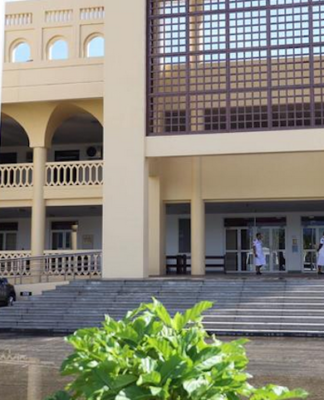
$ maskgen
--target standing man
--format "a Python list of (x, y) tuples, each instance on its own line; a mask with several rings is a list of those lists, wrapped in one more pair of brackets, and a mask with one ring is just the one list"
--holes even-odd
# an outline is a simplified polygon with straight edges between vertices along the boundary
[(265, 264), (265, 257), (263, 251), (262, 237), (261, 233), (257, 233), (256, 238), (253, 242), (253, 250), (254, 258), (256, 269), (256, 273), (257, 275), (261, 275), (261, 269)]

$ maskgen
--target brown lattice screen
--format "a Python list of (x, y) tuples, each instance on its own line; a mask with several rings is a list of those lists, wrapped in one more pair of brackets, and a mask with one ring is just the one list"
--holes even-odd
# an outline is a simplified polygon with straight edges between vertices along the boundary
[(324, 126), (324, 109), (323, 104), (324, 80), (324, 1), (278, 0), (148, 0), (148, 135), (257, 130), (286, 129)]

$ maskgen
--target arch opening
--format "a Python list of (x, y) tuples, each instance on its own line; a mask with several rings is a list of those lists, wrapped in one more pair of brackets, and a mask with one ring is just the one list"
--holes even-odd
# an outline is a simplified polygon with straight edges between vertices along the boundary
[(86, 57), (89, 58), (104, 57), (105, 53), (105, 41), (103, 37), (99, 35), (95, 35), (90, 38), (87, 42), (86, 47)]
[(33, 162), (33, 154), (32, 150), (29, 146), (29, 139), (27, 134), (24, 128), (15, 120), (11, 117), (2, 115), (1, 117), (0, 140), (0, 164), (6, 164), (29, 163)]
[(48, 59), (51, 60), (64, 60), (68, 59), (69, 55), (69, 50), (67, 41), (61, 38), (57, 38), (51, 42), (48, 48)]
[(77, 161), (103, 160), (103, 128), (99, 121), (91, 114), (87, 112), (78, 112), (62, 122), (58, 128), (55, 131), (52, 138), (52, 145), (49, 151), (48, 160), (52, 162)]
[(24, 41), (20, 41), (13, 46), (11, 53), (11, 62), (16, 63), (22, 63), (29, 62), (31, 59), (31, 51), (30, 47), (28, 43)]

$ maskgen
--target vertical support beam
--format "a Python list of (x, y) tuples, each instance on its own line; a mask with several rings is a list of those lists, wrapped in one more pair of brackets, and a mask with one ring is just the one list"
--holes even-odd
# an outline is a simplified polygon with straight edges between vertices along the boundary
[(46, 213), (46, 208), (44, 196), (45, 176), (45, 170), (47, 154), (47, 149), (44, 147), (35, 147), (33, 150), (33, 155), (34, 159), (33, 164), (33, 193), (32, 214), (31, 251), (33, 257), (41, 256), (44, 254), (45, 244), (45, 235)]
[(105, 13), (106, 17), (105, 26), (106, 49), (105, 68), (105, 88), (104, 92), (105, 104), (105, 128), (104, 199), (103, 222), (103, 278), (143, 278), (148, 276), (148, 166), (145, 156), (146, 110), (146, 0), (125, 0), (123, 1), (108, 1), (105, 5)]
[(289, 272), (299, 272), (303, 271), (303, 261), (302, 257), (303, 251), (303, 245), (301, 233), (302, 229), (300, 214), (290, 213), (287, 216), (286, 241), (286, 267)]
[(150, 177), (149, 180), (149, 272), (151, 276), (157, 276), (164, 275), (165, 271), (165, 207), (161, 200), (161, 183), (159, 177)]
[(72, 244), (72, 250), (75, 252), (77, 252), (78, 248), (78, 225), (73, 225), (72, 228), (71, 240)]
[(193, 157), (192, 162), (192, 188), (191, 211), (191, 255), (192, 275), (205, 275), (205, 210), (204, 203), (202, 199), (202, 182), (201, 161), (201, 157)]

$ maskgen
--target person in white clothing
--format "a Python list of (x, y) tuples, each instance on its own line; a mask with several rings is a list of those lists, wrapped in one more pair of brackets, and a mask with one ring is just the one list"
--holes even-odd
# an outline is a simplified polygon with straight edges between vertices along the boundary
[(256, 272), (257, 275), (261, 275), (261, 269), (265, 264), (265, 258), (263, 250), (262, 237), (261, 233), (257, 233), (256, 238), (253, 242), (253, 250)]
[(323, 231), (323, 235), (320, 241), (319, 247), (318, 250), (318, 258), (317, 262), (318, 270), (318, 274), (323, 274), (324, 264), (324, 233)]

